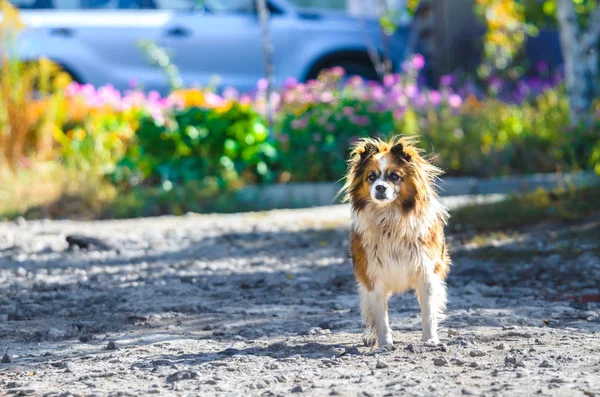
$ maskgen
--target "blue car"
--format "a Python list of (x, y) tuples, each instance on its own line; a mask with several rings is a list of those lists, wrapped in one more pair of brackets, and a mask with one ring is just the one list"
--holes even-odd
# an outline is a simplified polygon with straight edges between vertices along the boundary
[[(30, 60), (46, 57), (56, 62), (78, 82), (96, 85), (112, 84), (118, 89), (127, 89), (134, 82), (148, 90), (168, 91), (168, 83), (163, 71), (150, 63), (138, 44), (142, 41), (150, 41), (166, 49), (179, 71), (185, 86), (204, 86), (218, 76), (219, 86), (229, 86), (244, 91), (253, 89), (259, 79), (265, 76), (261, 28), (253, 0), (11, 0), (21, 11), (21, 18), (27, 27), (19, 37), (17, 49), (21, 59)], [(282, 0), (269, 0), (268, 4), (273, 48), (275, 84), (280, 85), (289, 77), (304, 81), (315, 78), (322, 69), (341, 65), (348, 73), (370, 79), (378, 78), (368, 50), (390, 55), (394, 70), (398, 70), (408, 42), (408, 26), (400, 26), (384, 46), (377, 20), (353, 17), (343, 13), (300, 9)]]

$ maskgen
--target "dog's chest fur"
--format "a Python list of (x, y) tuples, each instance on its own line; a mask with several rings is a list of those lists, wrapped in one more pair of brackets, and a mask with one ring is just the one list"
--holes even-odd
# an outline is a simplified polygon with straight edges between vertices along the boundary
[(427, 268), (432, 265), (424, 253), (422, 238), (432, 223), (431, 218), (437, 216), (433, 208), (423, 216), (405, 215), (399, 212), (383, 211), (372, 210), (353, 214), (353, 229), (358, 234), (367, 258), (367, 273), (369, 278), (375, 285), (382, 284), (386, 290), (396, 293), (401, 293), (415, 288), (420, 272), (432, 270)]

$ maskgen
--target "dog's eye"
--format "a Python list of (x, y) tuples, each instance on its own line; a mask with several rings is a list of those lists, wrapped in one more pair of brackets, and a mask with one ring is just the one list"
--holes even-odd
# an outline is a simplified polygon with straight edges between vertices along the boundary
[(377, 179), (377, 175), (374, 173), (370, 173), (368, 176), (368, 180), (372, 182), (373, 182)]
[(399, 174), (395, 173), (393, 173), (389, 175), (389, 180), (393, 182), (395, 182), (401, 179), (402, 179)]

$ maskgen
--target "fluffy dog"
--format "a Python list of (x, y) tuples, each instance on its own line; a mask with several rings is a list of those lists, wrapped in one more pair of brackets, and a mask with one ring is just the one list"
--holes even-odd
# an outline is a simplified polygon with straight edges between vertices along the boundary
[(361, 140), (354, 146), (351, 154), (346, 182), (342, 190), (352, 209), (352, 224), (350, 238), (354, 274), (359, 286), (362, 314), (368, 333), (368, 343), (375, 344), (380, 348), (393, 349), (393, 340), (388, 318), (388, 300), (392, 294), (414, 290), (421, 308), (422, 318), (422, 339), (429, 344), (438, 344), (437, 327), (446, 305), (446, 287), (444, 281), (451, 265), (445, 241), (444, 227), (448, 218), (447, 208), (440, 203), (434, 182), (442, 172), (422, 156), (412, 140), (407, 138), (396, 138), (389, 141), (370, 139)]

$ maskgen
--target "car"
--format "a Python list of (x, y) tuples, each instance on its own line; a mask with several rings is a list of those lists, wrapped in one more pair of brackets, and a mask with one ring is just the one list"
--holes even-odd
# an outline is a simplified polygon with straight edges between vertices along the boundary
[[(254, 90), (259, 79), (265, 76), (265, 71), (260, 20), (253, 0), (72, 0), (10, 0), (20, 11), (21, 18), (27, 28), (19, 35), (16, 46), (19, 58), (29, 61), (46, 57), (58, 64), (77, 82), (97, 86), (111, 84), (121, 90), (129, 88), (133, 82), (147, 90), (156, 90), (163, 93), (170, 89), (163, 69), (152, 65), (140, 46), (143, 41), (150, 42), (165, 49), (179, 72), (185, 86), (205, 86), (217, 75), (220, 87), (232, 87), (242, 91)], [(340, 12), (301, 9), (283, 0), (268, 0), (267, 4), (270, 14), (269, 26), (273, 47), (274, 82), (279, 87), (289, 77), (304, 81), (316, 78), (321, 70), (338, 66), (343, 67), (349, 75), (359, 75), (367, 79), (377, 79), (378, 75), (369, 53), (389, 54), (394, 71), (399, 69), (408, 43), (408, 25), (402, 25), (384, 41), (376, 19), (353, 17)]]

